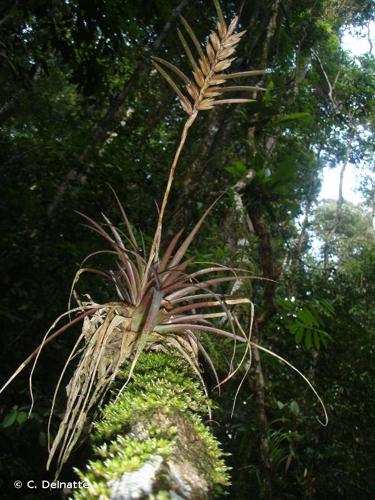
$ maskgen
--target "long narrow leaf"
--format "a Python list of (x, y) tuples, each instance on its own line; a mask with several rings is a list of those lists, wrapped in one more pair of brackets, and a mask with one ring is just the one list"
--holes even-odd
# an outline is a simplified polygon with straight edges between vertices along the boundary
[[(12, 375), (0, 389), (0, 395), (5, 389), (16, 377), (39, 353), (41, 349), (57, 337), (63, 333), (69, 328), (80, 321), (85, 317), (91, 314), (103, 306), (99, 306), (92, 307), (62, 327), (52, 334), (47, 338), (45, 336), (41, 344), (24, 360)], [(65, 313), (58, 318), (54, 323), (47, 333), (49, 333), (56, 325), (57, 321), (67, 315), (71, 314), (72, 310), (70, 310)], [(74, 309), (73, 311), (78, 310), (82, 310), (82, 307)]]
[[(176, 298), (182, 297), (186, 294), (192, 291), (206, 288), (212, 285), (237, 280), (254, 279), (254, 276), (232, 276), (228, 277), (215, 278), (193, 285), (187, 285), (176, 291), (166, 296), (166, 300), (172, 300)], [(166, 294), (170, 291), (176, 287), (168, 287), (170, 288), (165, 290)]]
[(194, 238), (207, 216), (219, 200), (223, 195), (220, 195), (208, 208), (195, 226), (191, 232), (184, 241), (176, 253), (171, 262), (171, 267), (176, 266), (181, 260), (185, 254)]
[(164, 253), (163, 257), (160, 262), (159, 265), (159, 274), (164, 271), (171, 256), (184, 230), (185, 229), (181, 229), (172, 239)]
[(154, 330), (159, 333), (166, 333), (176, 331), (180, 331), (185, 332), (188, 330), (194, 331), (198, 331), (210, 333), (214, 333), (220, 336), (233, 339), (240, 342), (246, 342), (246, 340), (242, 337), (235, 335), (231, 332), (214, 327), (210, 326), (206, 326), (193, 324), (175, 324), (171, 325), (157, 325)]
[(169, 314), (174, 315), (191, 310), (203, 308), (222, 307), (223, 303), (226, 305), (248, 304), (252, 302), (246, 298), (240, 298), (238, 299), (229, 299), (222, 302), (216, 301), (209, 301), (197, 303), (190, 303), (184, 306), (179, 307), (171, 310)]
[(202, 61), (206, 61), (206, 57), (200, 44), (193, 30), (189, 24), (183, 16), (180, 16), (181, 21), (183, 22), (184, 26), (190, 37), (192, 41), (195, 46), (200, 58)]
[(209, 293), (191, 295), (183, 297), (182, 299), (181, 297), (174, 299), (168, 299), (169, 304), (176, 304), (192, 300), (199, 300), (205, 298), (209, 298), (224, 297), (224, 294), (217, 293), (213, 292), (207, 292)]
[(161, 303), (163, 298), (163, 292), (159, 290), (154, 290), (153, 298), (149, 310), (143, 329), (143, 334), (150, 334), (153, 330), (154, 324), (158, 315), (159, 315)]
[(221, 88), (221, 92), (257, 92), (266, 91), (266, 89), (261, 87), (255, 86), (226, 86), (228, 87), (223, 87)]
[(219, 79), (227, 80), (230, 79), (257, 76), (263, 75), (270, 72), (267, 70), (249, 70), (251, 71), (237, 72), (238, 73), (220, 74), (219, 74), (215, 76)]
[(181, 100), (185, 100), (186, 98), (172, 78), (154, 61), (152, 61), (152, 63), (157, 70), (165, 79), (173, 89), (180, 98)]
[(257, 102), (253, 99), (241, 99), (234, 98), (230, 99), (214, 100), (214, 105), (234, 104), (244, 104), (246, 103)]
[(222, 11), (219, 0), (213, 0), (216, 11), (220, 22), (223, 26), (226, 26), (226, 24)]
[(324, 404), (321, 398), (314, 387), (305, 375), (292, 364), (282, 357), (275, 353), (267, 349), (252, 341), (251, 340), (251, 345), (264, 352), (274, 357), (284, 363), (298, 373), (308, 385), (317, 398), (323, 410), (325, 418), (325, 423), (321, 422), (318, 418), (319, 423), (324, 426), (328, 426), (328, 415)]
[(185, 38), (181, 31), (178, 28), (177, 32), (183, 47), (192, 67), (194, 72), (200, 75), (201, 71), (198, 64), (195, 59)]
[[(218, 375), (215, 367), (213, 362), (211, 358), (199, 340), (195, 338), (195, 343), (196, 341), (199, 351), (200, 352), (201, 352), (203, 356), (206, 360), (210, 367), (214, 375), (216, 383), (220, 394), (220, 383)], [(188, 330), (187, 331), (188, 336), (189, 335), (193, 333)]]
[(191, 80), (177, 67), (168, 61), (158, 57), (154, 56), (153, 55), (152, 59), (166, 66), (170, 69), (178, 76), (188, 85), (191, 83)]
[(114, 196), (119, 207), (126, 226), (133, 248), (133, 250), (137, 251), (137, 242), (133, 231), (130, 223), (128, 219), (125, 211), (117, 195), (117, 194), (111, 185), (109, 185), (110, 189), (111, 189)]

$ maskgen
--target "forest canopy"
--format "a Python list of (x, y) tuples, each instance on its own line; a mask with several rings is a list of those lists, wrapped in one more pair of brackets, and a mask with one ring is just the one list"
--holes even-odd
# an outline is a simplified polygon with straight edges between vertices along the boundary
[[(319, 402), (299, 375), (267, 353), (253, 346), (252, 363), (241, 363), (246, 347), (240, 344), (232, 358), (232, 345), (204, 331), (200, 336), (199, 369), (213, 405), (210, 431), (221, 444), (230, 479), (214, 497), (226, 491), (234, 498), (311, 499), (370, 499), (375, 491), (374, 395), (375, 285), (375, 176), (373, 158), (375, 63), (373, 51), (374, 4), (367, 0), (222, 0), (223, 15), (228, 23), (238, 14), (237, 32), (243, 32), (229, 71), (247, 75), (224, 83), (232, 87), (233, 95), (214, 87), (207, 99), (238, 100), (202, 107), (182, 149), (164, 217), (160, 246), (164, 252), (180, 229), (188, 236), (211, 204), (215, 203), (185, 253), (191, 274), (206, 266), (224, 266), (244, 270), (255, 279), (214, 282), (213, 293), (230, 299), (227, 314), (213, 319), (213, 329), (227, 329), (232, 308), (246, 331), (252, 325), (252, 342), (286, 359), (310, 380), (324, 402), (330, 422), (324, 428), (316, 419), (323, 419)], [(1, 386), (40, 342), (53, 321), (66, 311), (72, 282), (85, 256), (104, 249), (103, 243), (78, 212), (98, 222), (104, 213), (132, 245), (132, 252), (141, 260), (150, 253), (171, 165), (186, 118), (180, 99), (162, 75), (173, 66), (191, 75), (191, 60), (184, 44), (187, 19), (203, 49), (215, 40), (210, 33), (218, 28), (214, 2), (201, 0), (31, 0), (27, 2), (5, 0), (0, 7), (0, 131), (1, 289)], [(82, 328), (77, 323), (45, 347), (33, 375), (35, 405), (28, 416), (30, 399), (27, 369), (0, 395), (0, 490), (5, 499), (17, 496), (13, 482), (53, 478), (53, 471), (46, 472), (48, 418), (56, 383)], [(112, 284), (90, 272), (76, 284), (81, 300), (114, 301)], [(62, 470), (62, 479), (77, 479), (72, 467), (84, 469), (90, 447), (83, 439)], [(324, 168), (339, 168), (335, 199), (320, 199)], [(368, 40), (368, 51), (358, 56), (343, 47), (342, 39), (348, 31)], [(343, 196), (349, 165), (355, 168), (361, 202), (356, 204)], [(26, 499), (61, 498), (62, 492), (21, 490)], [(64, 419), (64, 388), (55, 402), (54, 426)], [(110, 254), (97, 254), (93, 266), (101, 271), (113, 265)], [(208, 358), (222, 381), (237, 362), (239, 371), (218, 389)], [(135, 244), (124, 221), (113, 190), (127, 213)], [(173, 367), (168, 360), (168, 373), (174, 381)]]

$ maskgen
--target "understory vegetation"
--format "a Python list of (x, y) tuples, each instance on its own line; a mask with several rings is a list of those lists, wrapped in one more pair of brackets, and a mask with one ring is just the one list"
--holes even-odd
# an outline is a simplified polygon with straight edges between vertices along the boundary
[[(60, 480), (88, 479), (92, 490), (76, 492), (77, 498), (109, 497), (107, 481), (136, 470), (156, 454), (166, 460), (194, 460), (215, 499), (227, 494), (236, 499), (371, 499), (375, 492), (375, 394), (374, 390), (375, 290), (375, 179), (373, 157), (375, 62), (373, 53), (374, 5), (367, 0), (256, 0), (212, 2), (200, 0), (80, 0), (4, 2), (0, 9), (0, 130), (1, 290), (0, 387), (26, 358), (29, 363), (0, 395), (0, 497), (17, 498), (14, 481), (53, 479), (57, 468)], [(319, 197), (324, 173), (331, 167), (339, 171), (331, 200)], [(344, 48), (343, 39), (349, 32), (367, 42), (368, 51), (358, 56)], [(23, 499), (62, 498), (63, 492), (22, 487)], [(189, 438), (208, 459), (203, 465), (186, 453)], [(357, 176), (358, 203), (345, 199), (346, 187), (353, 182), (352, 170)], [(49, 338), (43, 336), (64, 311), (68, 311)], [(138, 439), (132, 430), (141, 420), (146, 439)], [(170, 498), (162, 487), (155, 498)], [(29, 381), (33, 388), (31, 414)]]

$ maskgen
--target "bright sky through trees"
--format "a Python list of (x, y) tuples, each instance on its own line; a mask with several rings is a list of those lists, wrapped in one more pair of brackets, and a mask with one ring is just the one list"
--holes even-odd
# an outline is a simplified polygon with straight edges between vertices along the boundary
[[(369, 52), (371, 48), (368, 36), (371, 38), (373, 46), (375, 46), (375, 24), (373, 21), (370, 25), (370, 35), (364, 30), (360, 33), (347, 30), (342, 38), (342, 44), (345, 49), (351, 52), (355, 57)], [(364, 200), (357, 190), (359, 186), (359, 178), (360, 173), (355, 165), (349, 164), (346, 170), (343, 189), (344, 199), (357, 204)], [(323, 179), (322, 188), (320, 194), (320, 199), (326, 199), (328, 198), (337, 199), (338, 195), (340, 170), (341, 166), (337, 165), (335, 168), (326, 167), (323, 171)]]

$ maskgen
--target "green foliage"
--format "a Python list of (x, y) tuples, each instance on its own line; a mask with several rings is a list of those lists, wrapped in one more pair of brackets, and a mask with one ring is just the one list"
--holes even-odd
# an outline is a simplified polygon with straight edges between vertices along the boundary
[(281, 312), (286, 314), (285, 326), (294, 337), (297, 345), (303, 342), (307, 351), (313, 347), (319, 351), (321, 344), (326, 348), (328, 340), (333, 340), (331, 336), (322, 328), (331, 320), (334, 314), (334, 309), (332, 303), (324, 298), (319, 301), (297, 301), (285, 300), (279, 302), (279, 308)]
[(284, 123), (309, 117), (311, 115), (307, 112), (297, 112), (295, 113), (287, 114), (280, 117), (275, 117), (273, 121), (275, 125), (284, 124)]
[(239, 179), (243, 177), (247, 173), (247, 169), (245, 165), (240, 161), (236, 161), (231, 165), (227, 167), (224, 169), (236, 179)]
[[(316, 237), (325, 245), (329, 245), (329, 255), (334, 260), (338, 260), (340, 268), (350, 271), (351, 267), (356, 265), (356, 262), (361, 260), (361, 255), (375, 244), (375, 237), (370, 215), (366, 207), (356, 206), (346, 201), (342, 207), (339, 222), (336, 221), (336, 203), (332, 200), (324, 200), (317, 208), (315, 212), (315, 219), (313, 223), (313, 227)], [(331, 237), (332, 228), (336, 229)]]
[[(190, 372), (185, 363), (176, 357), (159, 353), (149, 353), (141, 356), (133, 381), (121, 395), (106, 406), (99, 421), (95, 424), (92, 439), (95, 444), (94, 451), (98, 458), (90, 461), (85, 472), (78, 471), (81, 480), (87, 482), (89, 486), (87, 490), (83, 489), (76, 493), (75, 498), (109, 498), (110, 494), (108, 481), (120, 478), (124, 472), (130, 472), (138, 469), (151, 458), (156, 455), (179, 462), (183, 459), (185, 453), (196, 466), (203, 468), (202, 475), (207, 481), (213, 492), (219, 493), (229, 484), (228, 470), (223, 461), (223, 454), (216, 440), (199, 415), (204, 415), (207, 410), (207, 401), (198, 381)], [(184, 426), (190, 426), (189, 434), (193, 442), (197, 439), (203, 448), (201, 457), (189, 456), (189, 451), (181, 448), (181, 429), (177, 426), (180, 417), (184, 420)], [(125, 380), (129, 373), (123, 372), (122, 376)]]
[[(360, 30), (366, 38), (368, 20), (374, 19), (374, 4), (365, 0), (324, 1), (296, 0), (281, 3), (274, 13), (275, 1), (244, 2), (240, 23), (248, 29), (236, 62), (242, 69), (268, 67), (273, 72), (245, 84), (260, 84), (268, 90), (256, 102), (241, 110), (216, 109), (214, 117), (201, 116), (183, 154), (171, 200), (167, 239), (181, 227), (192, 228), (206, 207), (224, 190), (228, 193), (212, 212), (209, 222), (189, 251), (196, 258), (250, 269), (254, 275), (263, 275), (262, 260), (268, 255), (258, 235), (245, 229), (236, 212), (232, 187), (252, 168), (257, 175), (241, 195), (250, 221), (255, 214), (262, 216), (270, 240), (276, 280), (278, 312), (259, 332), (264, 344), (293, 362), (315, 383), (330, 411), (329, 428), (321, 429), (315, 420), (314, 404), (300, 383), (276, 362), (262, 356), (265, 379), (273, 493), (280, 498), (324, 498), (365, 499), (373, 497), (375, 456), (371, 435), (374, 425), (374, 332), (375, 260), (372, 212), (373, 202), (374, 56), (369, 54), (354, 58), (340, 47), (340, 39), (349, 26)], [(180, 1), (162, 0), (31, 2), (5, 2), (0, 11), (0, 36), (2, 64), (0, 71), (0, 167), (1, 253), (3, 268), (0, 276), (2, 337), (0, 341), (2, 381), (38, 344), (51, 322), (65, 306), (74, 274), (82, 259), (95, 248), (97, 240), (80, 225), (76, 209), (97, 220), (102, 209), (117, 226), (118, 213), (106, 183), (114, 186), (138, 234), (149, 244), (166, 179), (166, 170), (183, 122), (179, 104), (148, 64), (150, 53), (187, 68), (173, 33), (177, 20), (170, 15)], [(34, 377), (38, 414), (23, 422), (29, 397), (26, 376), (15, 381), (12, 390), (4, 394), (0, 411), (0, 487), (4, 497), (14, 498), (14, 480), (45, 479), (46, 428), (53, 387), (79, 330), (73, 330), (46, 349)], [(243, 372), (217, 396), (220, 442), (233, 455), (227, 459), (233, 468), (231, 494), (235, 498), (261, 498), (267, 471), (260, 457), (257, 392), (253, 372), (245, 381), (231, 420), (233, 397)], [(317, 248), (329, 235), (336, 217), (336, 202), (322, 202), (313, 212), (323, 167), (343, 161), (350, 143), (349, 159), (361, 175), (365, 207), (346, 204), (329, 249), (330, 268), (324, 274)], [(214, 9), (209, 1), (186, 2), (182, 14), (189, 19), (200, 19), (197, 34), (200, 40), (213, 28)], [(205, 333), (204, 343), (221, 375), (227, 376), (231, 361), (231, 348)], [(89, 275), (80, 291), (106, 303), (113, 296), (110, 285)], [(267, 298), (266, 282), (256, 281), (242, 289), (256, 304), (256, 315), (262, 314)], [(47, 210), (68, 178), (66, 190), (51, 216)], [(68, 479), (72, 466), (80, 466), (82, 447), (62, 473)], [(110, 267), (110, 259), (98, 254), (92, 266)], [(181, 379), (175, 379), (175, 387), (163, 386), (162, 392), (173, 398)], [(333, 96), (338, 106), (333, 106), (324, 70), (332, 86), (337, 78)], [(224, 2), (228, 13), (236, 10), (240, 2)], [(63, 413), (63, 402), (58, 398), (55, 419)], [(28, 491), (30, 499), (40, 500), (41, 491)], [(301, 228), (302, 215), (307, 210), (306, 231)], [(205, 380), (209, 386), (216, 384), (206, 370)], [(335, 311), (324, 312), (324, 301), (328, 301)]]

